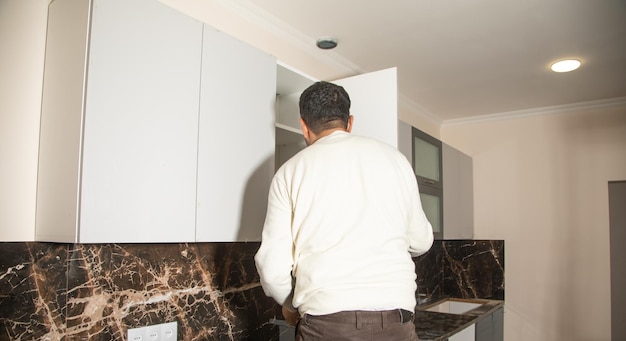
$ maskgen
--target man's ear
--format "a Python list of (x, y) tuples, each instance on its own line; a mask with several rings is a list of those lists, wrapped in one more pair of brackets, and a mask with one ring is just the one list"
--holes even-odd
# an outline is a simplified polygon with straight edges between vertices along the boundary
[(348, 121), (346, 129), (347, 132), (351, 132), (353, 124), (354, 118), (354, 116), (350, 115)]
[(310, 130), (307, 125), (301, 117), (299, 120), (305, 141), (306, 141), (307, 145), (310, 145), (312, 141), (311, 131)]

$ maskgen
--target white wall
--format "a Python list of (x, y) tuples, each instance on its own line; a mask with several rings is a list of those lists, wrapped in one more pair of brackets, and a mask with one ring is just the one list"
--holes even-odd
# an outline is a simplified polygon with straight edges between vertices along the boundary
[(535, 115), (525, 117), (443, 126), (441, 133), (445, 141), (473, 157), (474, 175), (475, 239), (505, 239), (505, 337), (506, 341), (527, 340), (610, 340), (610, 285), (608, 195), (608, 180), (626, 180), (626, 104), (622, 103), (616, 107)]
[(35, 206), (40, 113), (48, 0), (27, 1), (9, 0), (0, 0), (0, 73), (1, 77), (0, 85), (0, 241), (32, 241), (34, 237)]

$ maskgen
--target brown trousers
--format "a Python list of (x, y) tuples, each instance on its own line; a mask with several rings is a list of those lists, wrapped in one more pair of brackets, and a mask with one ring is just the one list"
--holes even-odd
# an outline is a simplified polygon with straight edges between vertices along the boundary
[(418, 341), (415, 330), (414, 315), (409, 312), (397, 309), (385, 311), (344, 311), (332, 314), (316, 316), (305, 314), (300, 320), (296, 328), (296, 341), (361, 341), (365, 340), (374, 341)]

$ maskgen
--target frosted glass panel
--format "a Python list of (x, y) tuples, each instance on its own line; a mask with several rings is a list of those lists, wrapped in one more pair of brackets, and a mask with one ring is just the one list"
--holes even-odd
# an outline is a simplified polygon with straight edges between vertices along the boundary
[(438, 182), (440, 181), (440, 171), (439, 167), (440, 163), (439, 158), (439, 147), (425, 141), (418, 137), (414, 137), (414, 166), (415, 174)]
[(420, 197), (422, 202), (422, 206), (426, 216), (433, 228), (433, 232), (438, 233), (442, 232), (441, 225), (441, 214), (442, 202), (441, 197), (429, 194), (424, 193), (420, 193)]

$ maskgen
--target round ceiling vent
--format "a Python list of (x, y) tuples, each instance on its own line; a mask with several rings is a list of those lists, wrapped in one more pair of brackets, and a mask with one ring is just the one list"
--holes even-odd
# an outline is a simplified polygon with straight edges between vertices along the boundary
[(328, 37), (324, 37), (317, 40), (316, 44), (318, 48), (328, 50), (326, 49), (331, 49), (335, 48), (338, 44), (337, 39)]

